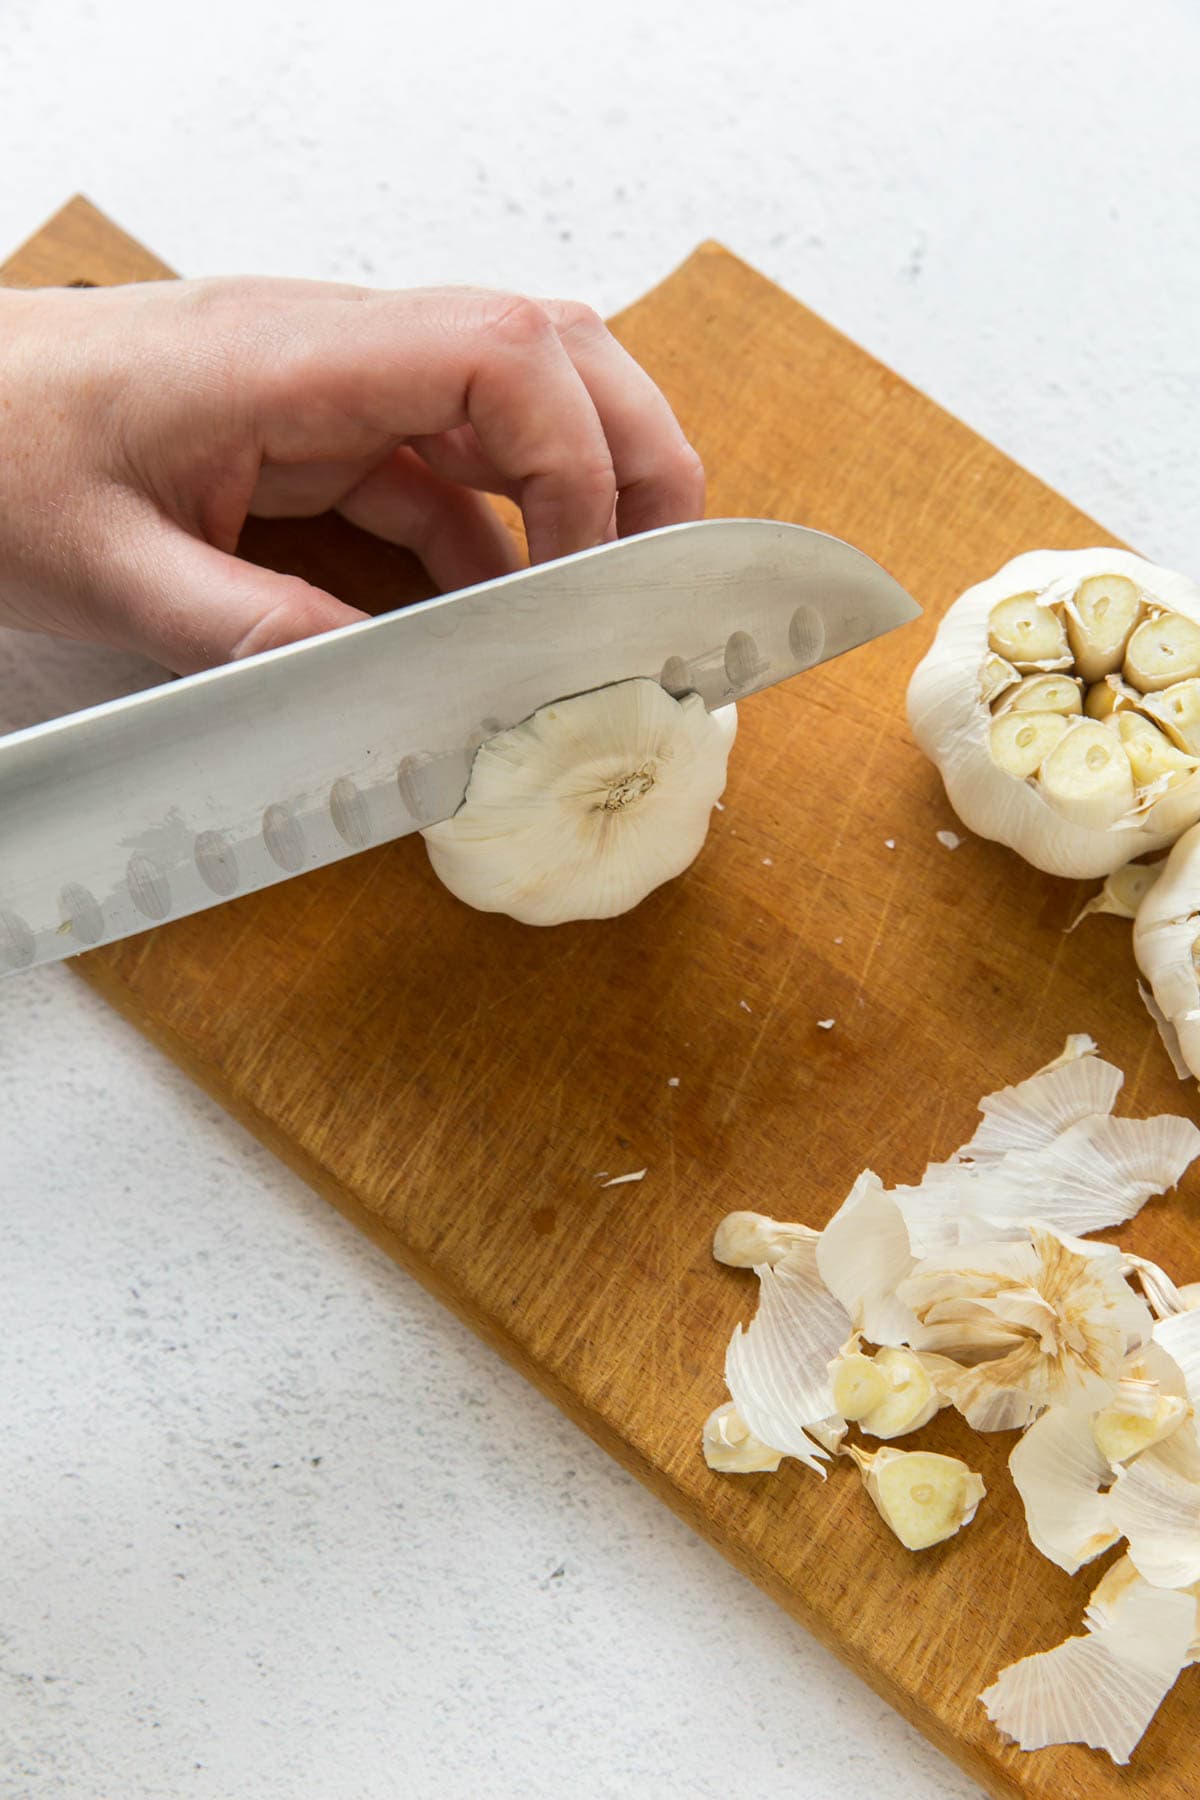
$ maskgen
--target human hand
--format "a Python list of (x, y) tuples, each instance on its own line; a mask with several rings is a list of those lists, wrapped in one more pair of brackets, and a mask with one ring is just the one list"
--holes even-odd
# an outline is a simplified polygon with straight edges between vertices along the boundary
[(512, 540), (482, 493), (506, 494), (521, 507), (532, 561), (542, 561), (622, 535), (701, 515), (704, 472), (661, 393), (588, 308), (472, 289), (381, 291), (298, 281), (239, 278), (89, 290), (0, 291), (0, 624), (134, 649), (183, 674), (341, 626), (364, 616), (319, 588), (243, 561), (234, 553), (246, 516), (309, 516), (333, 508), (364, 529), (415, 551), (444, 590), (491, 578), (517, 566)]

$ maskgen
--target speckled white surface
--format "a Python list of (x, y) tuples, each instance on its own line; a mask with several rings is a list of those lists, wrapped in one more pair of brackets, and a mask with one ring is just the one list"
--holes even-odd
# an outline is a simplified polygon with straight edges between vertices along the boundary
[[(383, 1800), (383, 1796), (791, 1796), (947, 1800), (977, 1791), (216, 1110), (69, 976), (60, 970), (0, 986), (0, 1792), (6, 1800)], [(611, 3), (588, 16), (558, 4), (284, 7), (211, 0), (203, 8), (0, 0), (0, 245), (14, 243), (79, 186), (183, 270), (256, 269), (394, 283), (471, 280), (623, 304), (709, 234), (727, 242), (1160, 560), (1200, 570), (1200, 411), (1199, 14), (1188, 2), (964, 5)], [(0, 726), (21, 724), (146, 679), (131, 660), (11, 639), (0, 644)]]

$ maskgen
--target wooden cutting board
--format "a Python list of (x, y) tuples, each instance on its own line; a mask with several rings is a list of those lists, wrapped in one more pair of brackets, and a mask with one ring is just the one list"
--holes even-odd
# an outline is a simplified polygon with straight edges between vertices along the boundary
[[(942, 610), (962, 588), (1022, 549), (1113, 541), (1092, 521), (739, 260), (709, 243), (613, 325), (667, 392), (708, 465), (712, 514), (769, 515), (816, 525), (854, 541), (888, 566), (927, 609), (922, 623), (746, 704), (724, 807), (694, 868), (622, 920), (539, 931), (465, 910), (435, 883), (419, 838), (387, 846), (79, 960), (80, 972), (259, 1136), (996, 1796), (1182, 1799), (1200, 1789), (1195, 1672), (1182, 1678), (1126, 1773), (1081, 1748), (1024, 1755), (1002, 1745), (975, 1698), (1003, 1664), (1078, 1629), (1093, 1572), (1071, 1580), (1030, 1548), (1004, 1465), (1011, 1438), (979, 1439), (945, 1414), (920, 1439), (968, 1458), (990, 1488), (976, 1522), (955, 1542), (914, 1558), (889, 1536), (844, 1464), (824, 1483), (792, 1464), (774, 1476), (717, 1478), (698, 1453), (700, 1422), (723, 1397), (722, 1353), (734, 1322), (753, 1308), (753, 1279), (710, 1261), (710, 1232), (724, 1211), (745, 1206), (821, 1225), (868, 1163), (888, 1182), (908, 1181), (971, 1134), (977, 1097), (1034, 1070), (1074, 1031), (1090, 1031), (1127, 1074), (1124, 1105), (1137, 1112), (1188, 1107), (1136, 997), (1128, 925), (1104, 917), (1063, 935), (1086, 890), (1039, 875), (1008, 852), (970, 837), (950, 853), (934, 834), (956, 822), (904, 724), (904, 685)], [(428, 591), (412, 561), (326, 519), (253, 529), (246, 550), (375, 607)], [(165, 266), (76, 199), (0, 271), (9, 283), (114, 282), (167, 276)], [(1175, 1201), (1148, 1206), (1124, 1240), (1190, 1278), (1199, 1274), (1195, 1174)], [(644, 1182), (604, 1189), (600, 1178), (646, 1167)]]

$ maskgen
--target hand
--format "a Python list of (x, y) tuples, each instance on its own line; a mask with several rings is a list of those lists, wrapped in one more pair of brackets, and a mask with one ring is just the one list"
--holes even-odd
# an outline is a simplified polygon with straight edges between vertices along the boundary
[(517, 566), (513, 542), (482, 493), (506, 494), (521, 506), (532, 561), (541, 561), (621, 535), (701, 515), (703, 470), (661, 393), (588, 308), (465, 288), (387, 292), (291, 280), (222, 279), (91, 290), (0, 291), (0, 624), (136, 649), (182, 674), (334, 628), (364, 616), (322, 590), (238, 559), (235, 548), (246, 516), (302, 516), (334, 508), (355, 524), (415, 551), (444, 590), (490, 578)]

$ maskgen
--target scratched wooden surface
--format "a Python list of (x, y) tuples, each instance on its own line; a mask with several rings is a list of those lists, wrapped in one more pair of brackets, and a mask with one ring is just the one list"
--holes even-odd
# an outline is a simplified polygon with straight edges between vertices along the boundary
[[(1024, 548), (1103, 542), (1098, 526), (718, 245), (706, 245), (614, 326), (669, 394), (708, 465), (712, 513), (777, 515), (847, 536), (884, 562), (927, 609), (922, 623), (746, 705), (724, 809), (695, 868), (623, 920), (540, 932), (465, 910), (434, 883), (419, 838), (391, 845), (79, 960), (80, 972), (327, 1197), (552, 1396), (567, 1412), (996, 1795), (1179, 1800), (1200, 1790), (1194, 1671), (1177, 1685), (1127, 1772), (1080, 1748), (1024, 1756), (1000, 1743), (975, 1698), (1002, 1664), (1078, 1629), (1088, 1585), (1038, 1558), (1027, 1542), (1004, 1466), (1010, 1439), (980, 1440), (943, 1415), (919, 1442), (968, 1457), (990, 1490), (970, 1531), (918, 1559), (892, 1541), (844, 1465), (823, 1485), (802, 1468), (738, 1480), (710, 1475), (697, 1451), (700, 1421), (723, 1396), (720, 1368), (729, 1330), (753, 1303), (752, 1279), (710, 1262), (709, 1233), (725, 1210), (752, 1207), (821, 1224), (868, 1162), (888, 1181), (908, 1180), (970, 1134), (976, 1097), (1046, 1061), (1068, 1031), (1090, 1030), (1128, 1074), (1127, 1102), (1140, 1111), (1181, 1107), (1181, 1095), (1135, 996), (1128, 926), (1101, 918), (1064, 937), (1082, 893), (973, 838), (952, 854), (934, 836), (955, 821), (903, 723), (904, 683), (941, 610), (962, 587)], [(246, 548), (362, 603), (427, 591), (414, 564), (345, 527), (322, 521), (254, 531)], [(0, 271), (10, 283), (123, 281), (170, 273), (84, 202), (74, 201)], [(1196, 1275), (1195, 1178), (1177, 1203), (1154, 1203), (1124, 1234), (1134, 1247)], [(645, 1168), (644, 1183), (602, 1190), (597, 1175)]]

